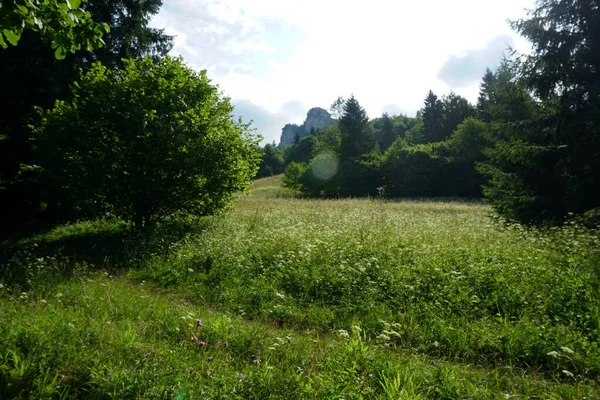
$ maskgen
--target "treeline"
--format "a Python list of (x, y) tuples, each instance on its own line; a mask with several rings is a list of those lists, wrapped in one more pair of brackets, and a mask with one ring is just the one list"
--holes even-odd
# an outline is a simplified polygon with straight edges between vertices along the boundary
[(499, 213), (508, 219), (529, 223), (547, 221), (560, 223), (572, 215), (582, 215), (597, 224), (600, 204), (600, 62), (598, 56), (600, 45), (600, 9), (597, 1), (539, 0), (530, 18), (511, 23), (513, 28), (531, 42), (533, 50), (531, 55), (506, 57), (495, 71), (487, 70), (482, 80), (477, 104), (472, 105), (465, 99), (453, 93), (440, 98), (430, 91), (415, 118), (384, 115), (371, 121), (355, 97), (333, 103), (339, 117), (337, 126), (306, 137), (280, 155), (272, 144), (265, 147), (262, 171), (276, 173), (285, 167), (285, 184), (306, 196), (336, 197), (341, 196), (430, 197), (444, 196), (485, 197)]
[[(341, 102), (341, 117), (337, 126), (313, 133), (281, 151), (273, 144), (267, 144), (263, 149), (263, 158), (257, 178), (286, 171), (285, 184), (305, 195), (330, 197), (353, 196), (427, 197), (436, 196), (481, 197), (481, 179), (475, 172), (474, 163), (481, 159), (481, 149), (483, 145), (485, 125), (475, 118), (476, 110), (467, 100), (453, 93), (440, 99), (430, 91), (425, 106), (416, 117), (383, 115), (379, 118), (369, 120), (365, 111), (354, 96)], [(329, 172), (332, 176), (326, 179), (319, 178), (317, 170), (323, 168), (324, 159), (334, 171)]]
[(31, 2), (28, 7), (11, 1), (3, 7), (0, 24), (0, 109), (0, 195), (3, 205), (0, 211), (0, 229), (9, 232), (30, 221), (44, 220), (53, 222), (103, 216), (115, 216), (129, 221), (137, 228), (148, 226), (177, 213), (212, 214), (223, 209), (238, 192), (245, 189), (258, 167), (258, 139), (251, 135), (248, 125), (235, 121), (232, 114), (233, 107), (203, 72), (197, 72), (186, 66), (182, 59), (167, 57), (173, 39), (160, 30), (147, 27), (151, 17), (159, 11), (162, 0), (135, 0), (124, 2), (98, 0), (91, 2)]

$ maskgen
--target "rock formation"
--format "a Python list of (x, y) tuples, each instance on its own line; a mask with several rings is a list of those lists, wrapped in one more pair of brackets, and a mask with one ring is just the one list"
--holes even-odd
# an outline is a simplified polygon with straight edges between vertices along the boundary
[(282, 150), (293, 143), (296, 135), (301, 139), (309, 134), (313, 130), (318, 131), (323, 130), (331, 126), (336, 124), (336, 120), (332, 119), (330, 114), (326, 110), (316, 107), (309, 110), (303, 125), (291, 124), (287, 124), (283, 127), (279, 145), (279, 149)]

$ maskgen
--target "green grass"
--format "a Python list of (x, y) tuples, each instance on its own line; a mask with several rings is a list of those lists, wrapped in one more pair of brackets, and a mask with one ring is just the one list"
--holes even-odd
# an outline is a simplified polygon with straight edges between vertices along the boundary
[(254, 181), (250, 196), (240, 197), (232, 211), (218, 217), (172, 221), (144, 234), (128, 232), (123, 224), (113, 221), (82, 222), (2, 243), (0, 305), (0, 391), (7, 398), (328, 398), (487, 398), (600, 398), (600, 304), (599, 300), (600, 240), (597, 235), (575, 224), (541, 231), (500, 223), (484, 204), (454, 201), (298, 200), (280, 186), (280, 176)]

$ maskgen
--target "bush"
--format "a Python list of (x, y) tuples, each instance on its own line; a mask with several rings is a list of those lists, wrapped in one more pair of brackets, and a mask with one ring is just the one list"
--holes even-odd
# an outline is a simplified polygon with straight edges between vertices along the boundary
[(307, 164), (292, 162), (285, 167), (283, 182), (283, 186), (292, 189), (294, 192), (302, 190), (302, 178), (306, 171), (309, 169)]
[(401, 139), (395, 142), (386, 152), (383, 158), (384, 181), (386, 182), (385, 191), (386, 195), (393, 197), (430, 197), (443, 196), (445, 192), (444, 188), (447, 183), (444, 175), (448, 162), (448, 158), (437, 155), (437, 149), (443, 144), (437, 143), (422, 144), (406, 147)]
[(476, 164), (485, 159), (483, 152), (488, 144), (486, 137), (487, 124), (474, 118), (466, 118), (452, 134), (450, 138), (442, 142), (409, 145), (405, 139), (397, 139), (384, 154), (382, 158), (386, 194), (395, 197), (481, 197), (481, 187), (484, 182), (483, 178), (476, 169)]
[(198, 73), (185, 66), (180, 59), (168, 57), (157, 61), (147, 58), (137, 62), (127, 60), (123, 69), (112, 71), (98, 63), (73, 86), (72, 101), (58, 101), (52, 110), (41, 112), (41, 123), (34, 130), (36, 156), (43, 170), (41, 177), (46, 186), (50, 208), (55, 203), (64, 205), (70, 202), (76, 211), (109, 212), (133, 222), (138, 229), (177, 212), (189, 212), (198, 215), (214, 214), (225, 207), (237, 192), (244, 189), (256, 172), (258, 162), (257, 139), (249, 135), (249, 127), (233, 120), (231, 104), (208, 79), (205, 72)]

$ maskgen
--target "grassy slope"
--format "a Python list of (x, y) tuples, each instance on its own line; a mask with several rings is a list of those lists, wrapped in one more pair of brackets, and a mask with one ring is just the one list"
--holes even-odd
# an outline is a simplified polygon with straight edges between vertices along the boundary
[(385, 202), (364, 200), (315, 201), (290, 198), (276, 177), (255, 182), (250, 196), (240, 198), (232, 212), (220, 217), (165, 224), (149, 235), (129, 234), (116, 222), (80, 223), (57, 228), (47, 233), (4, 244), (0, 316), (0, 391), (5, 397), (174, 398), (473, 398), (598, 398), (600, 363), (598, 343), (600, 317), (596, 274), (600, 259), (598, 238), (575, 226), (541, 233), (495, 223), (485, 205), (434, 201)]

